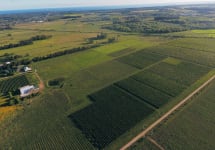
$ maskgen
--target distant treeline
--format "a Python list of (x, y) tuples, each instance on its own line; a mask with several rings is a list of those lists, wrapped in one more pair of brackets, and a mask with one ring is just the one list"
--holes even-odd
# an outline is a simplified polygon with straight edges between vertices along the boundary
[(17, 43), (13, 44), (11, 43), (7, 45), (1, 46), (0, 45), (0, 50), (6, 50), (7, 49), (19, 47), (33, 44), (34, 41), (43, 40), (53, 37), (49, 35), (37, 35), (33, 37), (32, 37), (29, 39), (20, 41)]
[(81, 16), (65, 16), (61, 17), (61, 19), (77, 19), (83, 17)]
[[(124, 32), (130, 32), (147, 33), (166, 33), (175, 32), (184, 31), (188, 29), (186, 28), (176, 24), (171, 23), (173, 22), (167, 22), (170, 20), (166, 20), (162, 22), (158, 21), (144, 22), (126, 22), (114, 23), (110, 25), (103, 26), (103, 28), (113, 30)], [(160, 19), (162, 18), (158, 18), (156, 19)]]
[[(208, 9), (211, 11), (206, 11), (204, 6), (204, 8), (188, 8), (189, 12), (184, 12), (184, 8), (176, 8), (179, 10), (171, 10), (167, 8), (159, 8), (161, 9), (156, 8), (157, 11), (152, 13), (151, 11), (147, 12), (147, 11), (143, 13), (134, 12), (130, 11), (121, 13), (121, 15), (110, 18), (112, 22), (113, 23), (103, 25), (103, 28), (122, 32), (132, 32), (150, 34), (158, 34), (175, 32), (179, 32), (188, 30), (201, 29), (214, 29), (215, 27), (215, 20), (211, 19), (210, 15), (213, 15), (215, 11), (214, 12), (215, 9)], [(179, 12), (186, 14), (186, 15), (181, 16)], [(195, 10), (196, 11), (191, 11), (191, 10)], [(193, 16), (190, 15), (193, 14)]]

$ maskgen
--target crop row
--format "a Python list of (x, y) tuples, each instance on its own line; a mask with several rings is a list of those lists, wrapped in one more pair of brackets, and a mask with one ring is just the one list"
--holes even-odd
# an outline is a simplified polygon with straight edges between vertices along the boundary
[(169, 95), (174, 97), (181, 93), (186, 87), (185, 85), (179, 84), (173, 80), (168, 79), (164, 77), (154, 73), (147, 70), (139, 73), (131, 77), (132, 78), (145, 84), (149, 86), (159, 90)]
[(8, 105), (8, 98), (4, 96), (0, 96), (0, 106), (4, 106)]
[(4, 94), (9, 92), (14, 91), (21, 87), (29, 84), (29, 82), (26, 77), (27, 76), (22, 75), (20, 76), (18, 76), (4, 80), (0, 81), (0, 93), (3, 93)]
[(130, 65), (140, 69), (144, 68), (152, 64), (165, 58), (166, 57), (158, 54), (149, 53), (145, 52), (142, 50), (143, 51), (139, 51), (126, 56), (122, 57), (118, 59), (119, 61)]
[(197, 80), (202, 76), (207, 73), (210, 69), (206, 67), (201, 66), (199, 65), (186, 62), (181, 62), (180, 64), (176, 65), (169, 64), (164, 62), (163, 62), (148, 69), (152, 72), (161, 76), (165, 77), (165, 78), (173, 80), (178, 83), (184, 85), (188, 85), (188, 86), (195, 82)]
[(89, 96), (94, 102), (93, 104), (75, 113), (70, 116), (73, 121), (78, 128), (84, 133), (87, 138), (93, 145), (99, 149), (103, 148), (109, 144), (118, 137), (125, 132), (152, 113), (154, 110), (146, 105), (136, 98), (129, 94), (112, 85), (97, 92)]
[(173, 45), (164, 45), (157, 47), (153, 47), (145, 49), (146, 52), (151, 52), (162, 55), (174, 57), (189, 61), (199, 64), (205, 65), (210, 67), (214, 67), (215, 65), (215, 53), (204, 51), (200, 51), (192, 49), (180, 47), (177, 47)]
[(172, 96), (166, 94), (158, 90), (144, 84), (131, 78), (130, 78), (123, 80), (119, 82), (115, 83), (116, 85), (130, 93), (138, 97), (142, 100), (157, 108), (161, 107), (163, 105), (169, 101), (172, 97)]
[(188, 49), (192, 49), (198, 51), (206, 51), (210, 52), (215, 53), (214, 47), (215, 47), (214, 39), (212, 38), (188, 38), (184, 39), (178, 39), (168, 43), (168, 45), (172, 46), (185, 48)]

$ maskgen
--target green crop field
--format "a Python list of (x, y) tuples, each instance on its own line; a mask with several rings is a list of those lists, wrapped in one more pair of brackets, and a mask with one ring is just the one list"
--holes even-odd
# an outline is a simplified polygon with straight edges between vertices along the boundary
[(205, 89), (196, 97), (191, 100), (192, 102), (177, 112), (172, 116), (164, 123), (154, 130), (150, 135), (154, 139), (161, 145), (166, 149), (173, 149), (177, 150), (185, 148), (191, 150), (202, 149), (206, 149), (211, 150), (215, 148), (213, 141), (215, 137), (213, 126), (215, 122), (214, 117), (214, 100), (215, 92), (214, 94), (215, 86), (215, 81), (210, 86)]
[(71, 118), (74, 122), (78, 128), (80, 128), (85, 135), (93, 145), (99, 149), (103, 148), (109, 144), (115, 139), (133, 126), (140, 121), (152, 113), (153, 109), (140, 102), (135, 98), (123, 92), (114, 86), (109, 87), (104, 89), (94, 94), (90, 95), (91, 100), (95, 102), (88, 107), (71, 115)]
[[(215, 53), (206, 51), (199, 51), (195, 49), (185, 48), (181, 46), (182, 47), (177, 47), (171, 44), (167, 44), (165, 45), (160, 45), (159, 47), (155, 47), (146, 49), (144, 50), (147, 51), (162, 55), (167, 56), (168, 56), (181, 59), (187, 61), (188, 61), (199, 64), (208, 66), (209, 67), (214, 67), (215, 65)], [(188, 40), (185, 37), (184, 41)]]
[(199, 51), (203, 51), (208, 52), (215, 53), (215, 51), (213, 47), (215, 46), (215, 39), (211, 38), (190, 38), (188, 39), (179, 39), (172, 42), (169, 42), (168, 45), (177, 47), (181, 47), (182, 48), (196, 50), (197, 52)]
[[(7, 128), (0, 126), (2, 131), (4, 128), (4, 132), (1, 132), (0, 141), (0, 145), (6, 147), (16, 147), (16, 149), (24, 149), (22, 148), (31, 149), (39, 149), (43, 148), (52, 149), (59, 149), (63, 148), (68, 149), (93, 149), (92, 145), (82, 136), (79, 130), (72, 125), (70, 120), (67, 119), (67, 115), (66, 110), (67, 112), (69, 106), (67, 97), (63, 93), (59, 91), (55, 91), (55, 92), (42, 95), (33, 99), (35, 101), (23, 112), (18, 112), (22, 114), (19, 118), (14, 120), (16, 123), (11, 124), (7, 124)], [(11, 137), (10, 142), (9, 140), (7, 144), (7, 137)], [(24, 124), (22, 123), (27, 121), (28, 123)], [(12, 129), (12, 132), (7, 129)], [(19, 145), (16, 145), (18, 141)]]
[(172, 97), (155, 89), (144, 84), (133, 79), (129, 78), (128, 79), (121, 81), (117, 83), (116, 84), (116, 85), (125, 90), (131, 93), (140, 98), (144, 101), (157, 108), (161, 107), (161, 106), (169, 101)]
[(148, 71), (144, 71), (133, 76), (131, 77), (134, 79), (152, 87), (156, 89), (158, 89), (163, 92), (169, 94), (167, 95), (176, 96), (182, 92), (187, 86), (180, 84), (179, 84), (173, 80), (168, 79), (164, 77), (154, 73), (147, 70)]
[(173, 80), (180, 84), (189, 86), (190, 85), (192, 84), (202, 76), (207, 73), (210, 69), (206, 67), (195, 64), (185, 62), (179, 63), (181, 64), (175, 65), (169, 64), (165, 62), (159, 63), (161, 64), (156, 65), (149, 69), (152, 72), (161, 76), (163, 76), (171, 80)]
[(186, 38), (193, 38), (191, 39), (196, 38), (196, 39), (200, 38), (204, 40), (207, 39), (213, 39), (215, 36), (215, 32), (214, 34), (215, 30), (213, 29), (206, 29), (204, 30), (190, 30), (181, 32), (177, 32), (165, 34), (162, 36), (171, 37)]
[(7, 80), (1, 80), (0, 83), (0, 93), (6, 94), (11, 91), (14, 91), (21, 87), (29, 84), (29, 82), (26, 77), (25, 75), (20, 75), (22, 76), (17, 76), (13, 78), (5, 79)]
[(138, 52), (130, 54), (130, 55), (125, 56), (118, 59), (119, 61), (130, 65), (140, 69), (144, 69), (143, 68), (152, 64), (165, 58), (165, 56), (163, 56), (156, 54), (150, 53), (146, 53), (143, 51), (138, 51)]

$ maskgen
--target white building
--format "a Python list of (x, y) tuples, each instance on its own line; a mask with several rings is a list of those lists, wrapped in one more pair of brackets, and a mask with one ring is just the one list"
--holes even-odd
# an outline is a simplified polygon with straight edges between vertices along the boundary
[(33, 70), (29, 67), (25, 66), (24, 69), (25, 72), (28, 72)]
[(10, 65), (12, 63), (10, 62), (5, 62), (6, 65)]
[(25, 97), (30, 95), (34, 92), (35, 88), (33, 85), (28, 85), (20, 88), (20, 94), (21, 92), (20, 96), (22, 97)]

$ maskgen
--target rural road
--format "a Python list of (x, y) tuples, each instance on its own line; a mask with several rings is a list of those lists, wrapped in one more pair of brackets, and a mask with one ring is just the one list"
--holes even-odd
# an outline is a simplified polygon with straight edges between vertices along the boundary
[(141, 138), (143, 137), (150, 131), (159, 124), (170, 115), (176, 110), (184, 104), (200, 91), (205, 87), (211, 82), (215, 79), (215, 75), (213, 76), (207, 81), (194, 91), (181, 101), (166, 113), (162, 116), (156, 121), (153, 123), (147, 128), (135, 137), (120, 149), (121, 150), (125, 150), (127, 149)]

